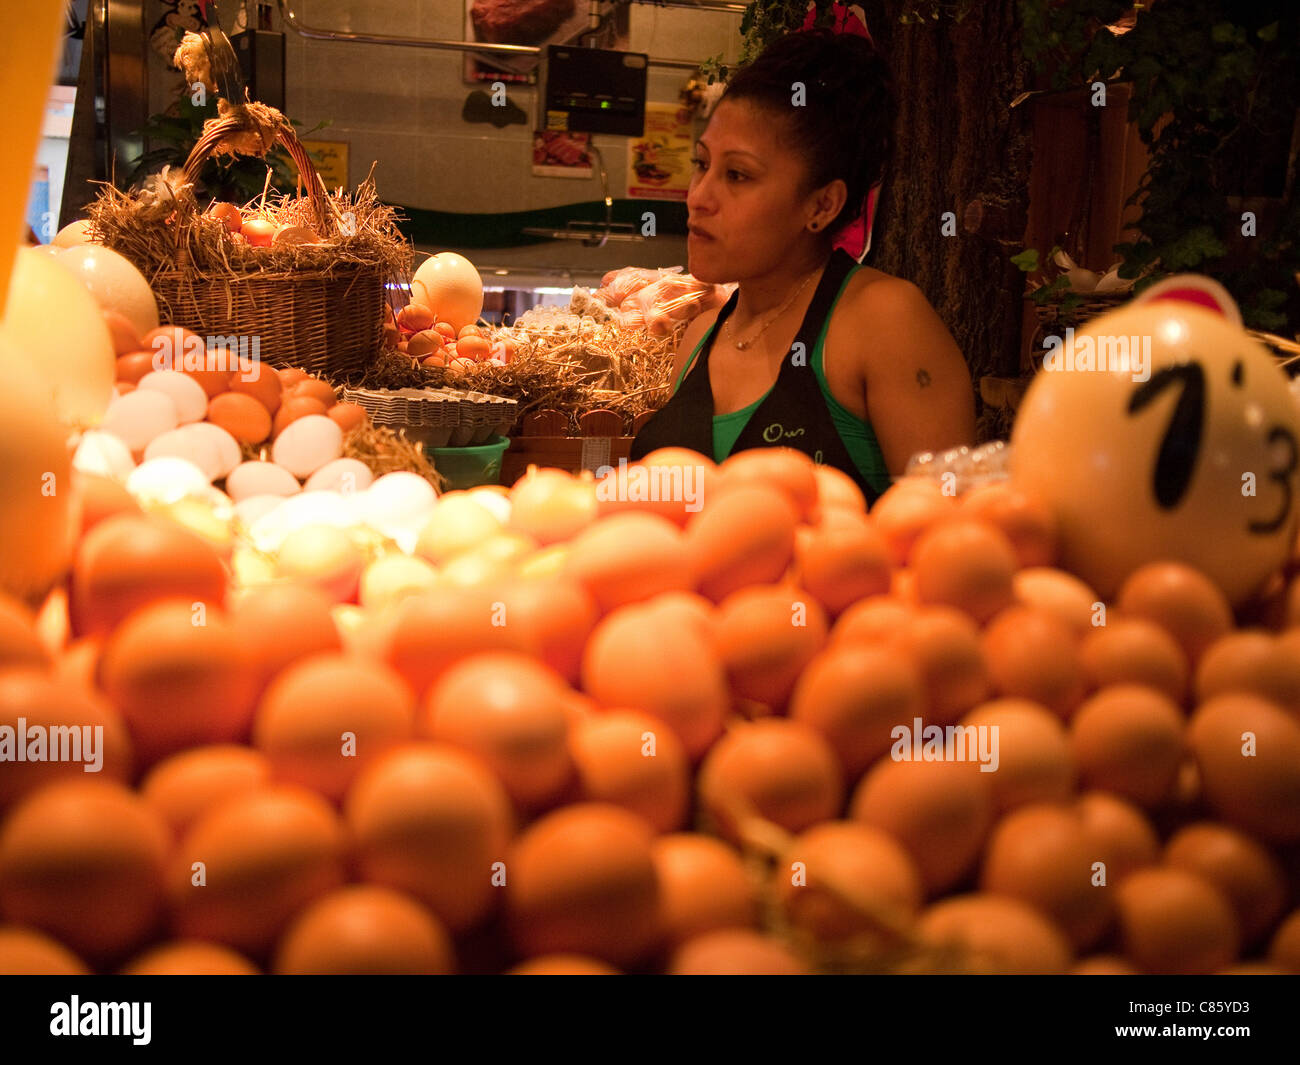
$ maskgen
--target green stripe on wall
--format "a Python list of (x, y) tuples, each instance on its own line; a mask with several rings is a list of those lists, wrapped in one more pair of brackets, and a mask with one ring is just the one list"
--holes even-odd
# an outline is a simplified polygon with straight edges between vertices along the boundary
[[(563, 229), (568, 221), (604, 222), (605, 210), (602, 201), (590, 201), (541, 210), (475, 214), (434, 211), (405, 207), (398, 208), (407, 218), (399, 224), (403, 233), (417, 245), (491, 248), (496, 247), (515, 247), (548, 242), (543, 238), (524, 234), (522, 230), (527, 227)], [(687, 210), (684, 202), (633, 199), (614, 201), (612, 221), (632, 224), (640, 228), (643, 223), (643, 214), (648, 211), (654, 213), (656, 234), (686, 235)]]

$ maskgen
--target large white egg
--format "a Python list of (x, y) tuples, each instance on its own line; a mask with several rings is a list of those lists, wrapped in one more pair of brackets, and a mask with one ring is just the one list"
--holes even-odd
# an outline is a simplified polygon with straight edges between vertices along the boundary
[(301, 489), (298, 480), (283, 467), (271, 462), (259, 461), (249, 461), (240, 464), (226, 476), (226, 486), (231, 498), (238, 502), (255, 496), (264, 495), (283, 497), (295, 494)]
[(413, 300), (426, 304), (434, 313), (438, 321), (448, 322), (458, 330), (477, 321), (483, 306), (483, 288), (481, 276), (470, 261), (457, 253), (443, 251), (425, 261), (416, 271), (412, 283)]
[(272, 446), (272, 459), (298, 477), (306, 478), (331, 461), (340, 457), (343, 444), (342, 430), (336, 422), (324, 415), (308, 415), (292, 422), (282, 430)]
[(120, 438), (109, 432), (101, 430), (88, 430), (82, 435), (73, 458), (73, 467), (81, 473), (94, 474), (124, 481), (136, 465), (130, 450)]
[(110, 333), (101, 308), (72, 270), (62, 264), (66, 254), (48, 255), (29, 248), (18, 248), (0, 333), (10, 344), (0, 350), (0, 371), (6, 371), (16, 362), (34, 370), (44, 393), (52, 402), (58, 419), (66, 424), (86, 427), (98, 424), (114, 395), (116, 357)]
[(349, 528), (358, 524), (358, 518), (348, 499), (337, 493), (326, 491), (300, 493), (284, 498), (280, 505), (253, 523), (249, 530), (249, 538), (260, 551), (277, 552), (288, 535), (298, 529), (314, 525), (327, 525), (339, 528)]
[(103, 309), (115, 311), (127, 318), (141, 337), (159, 326), (159, 316), (156, 300), (147, 280), (134, 264), (118, 252), (98, 244), (84, 243), (66, 250), (58, 257), (58, 262), (75, 273)]
[(356, 593), (365, 558), (346, 531), (330, 525), (309, 525), (292, 531), (284, 538), (276, 560), (276, 576), (304, 582), (317, 586), (336, 602), (351, 599)]
[(221, 461), (217, 447), (213, 441), (191, 431), (188, 425), (159, 434), (146, 448), (143, 456), (145, 461), (166, 457), (182, 459), (199, 468), (210, 482), (218, 478)]
[(304, 491), (317, 491), (326, 490), (338, 492), (345, 495), (351, 492), (360, 492), (366, 490), (374, 481), (373, 472), (363, 463), (353, 458), (340, 458), (324, 465), (309, 477), (304, 486)]
[(138, 383), (138, 389), (150, 389), (163, 392), (171, 397), (176, 406), (179, 423), (183, 425), (199, 421), (205, 417), (208, 404), (208, 395), (195, 378), (175, 370), (163, 370), (146, 373)]
[(217, 479), (227, 476), (242, 460), (243, 454), (238, 441), (227, 431), (219, 426), (206, 422), (197, 422), (184, 427), (196, 437), (209, 440), (216, 449), (218, 456), (218, 467)]
[(480, 488), (473, 488), (468, 491), (467, 495), (477, 503), (495, 516), (502, 525), (508, 524), (512, 508), (512, 503), (510, 499), (499, 492)]
[(275, 510), (284, 502), (285, 496), (266, 494), (249, 496), (237, 501), (234, 506), (234, 517), (246, 526), (250, 527)]
[(437, 584), (437, 569), (425, 559), (396, 552), (392, 552), (382, 556), (367, 566), (361, 576), (358, 599), (363, 607), (381, 609), (391, 606), (408, 596), (429, 590)]
[(173, 503), (184, 498), (197, 496), (203, 497), (211, 487), (209, 478), (202, 470), (191, 462), (171, 455), (145, 461), (129, 474), (126, 481), (126, 490), (142, 505)]
[(156, 437), (177, 427), (179, 418), (175, 403), (167, 393), (161, 391), (137, 389), (114, 399), (104, 416), (101, 428), (122, 440), (134, 454), (141, 454)]
[(51, 243), (61, 249), (77, 247), (92, 242), (88, 232), (90, 223), (84, 219), (79, 219), (68, 224), (58, 231)]

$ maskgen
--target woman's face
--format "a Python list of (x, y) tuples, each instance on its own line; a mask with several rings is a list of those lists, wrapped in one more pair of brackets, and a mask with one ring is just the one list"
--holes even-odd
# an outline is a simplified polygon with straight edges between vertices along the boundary
[(721, 101), (696, 146), (696, 162), (687, 200), (689, 272), (702, 281), (722, 283), (764, 275), (788, 259), (793, 247), (810, 236), (805, 227), (814, 193), (805, 192), (806, 173), (801, 158), (779, 139), (778, 119), (766, 109), (744, 101)]

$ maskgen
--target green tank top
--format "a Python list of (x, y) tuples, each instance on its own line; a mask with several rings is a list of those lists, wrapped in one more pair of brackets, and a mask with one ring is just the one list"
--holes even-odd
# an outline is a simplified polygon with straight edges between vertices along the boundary
[[(842, 286), (821, 328), (812, 354), (814, 374), (827, 406), (833, 424), (852, 460), (866, 482), (882, 494), (892, 481), (876, 436), (869, 420), (860, 419), (833, 396), (826, 381), (823, 362), (824, 345), (834, 307), (845, 290)], [(713, 460), (720, 463), (728, 456), (754, 412), (773, 390), (769, 391), (742, 409), (712, 418)], [(701, 349), (711, 335), (712, 327), (700, 340), (674, 385), (674, 394), (696, 361)]]

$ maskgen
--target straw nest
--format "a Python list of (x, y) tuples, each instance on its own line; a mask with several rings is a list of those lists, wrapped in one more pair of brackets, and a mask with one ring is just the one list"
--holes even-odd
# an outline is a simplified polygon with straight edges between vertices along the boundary
[[(391, 472), (412, 472), (428, 480), (439, 493), (445, 491), (447, 482), (437, 471), (430, 457), (424, 453), (423, 444), (410, 442), (402, 432), (388, 427), (365, 423), (344, 434), (342, 457), (355, 459), (363, 463), (377, 478)], [(245, 443), (241, 447), (241, 456), (244, 461), (269, 461), (271, 447), (266, 443), (253, 445)]]
[(384, 351), (358, 383), (367, 388), (444, 387), (477, 391), (514, 399), (520, 404), (514, 433), (527, 415), (540, 410), (556, 410), (569, 416), (569, 434), (579, 435), (579, 417), (593, 410), (609, 410), (624, 416), (624, 432), (630, 435), (634, 420), (644, 412), (657, 409), (669, 398), (672, 359), (679, 333), (661, 337), (584, 317), (577, 329), (537, 329), (520, 326), (484, 329), (490, 340), (507, 339), (516, 353), (505, 367), (484, 362), (462, 371), (423, 366), (398, 351)]

